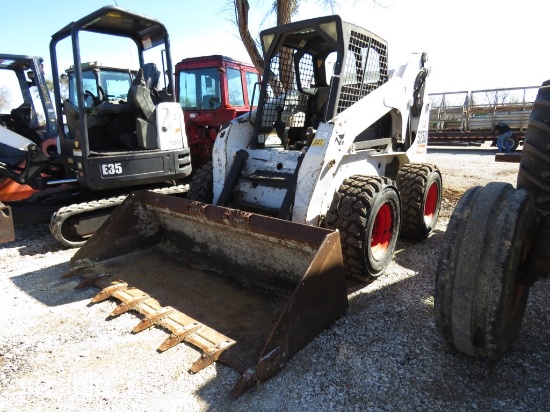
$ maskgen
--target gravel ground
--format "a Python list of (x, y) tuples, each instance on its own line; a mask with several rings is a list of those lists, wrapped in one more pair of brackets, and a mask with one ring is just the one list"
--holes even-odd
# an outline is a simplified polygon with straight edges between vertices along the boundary
[(546, 302), (550, 301), (546, 280), (539, 282), (532, 289), (522, 329), (510, 353), (496, 361), (479, 360), (452, 351), (436, 332), (433, 317), (433, 288), (439, 249), (453, 207), (463, 191), (469, 187), (491, 181), (505, 181), (515, 185), (518, 164), (494, 163), (494, 150), (486, 146), (479, 148), (430, 148), (429, 161), (440, 166), (445, 187), (443, 209), (437, 228), (431, 237), (420, 243), (399, 240), (394, 262), (378, 280), (350, 295), (350, 306), (347, 313), (294, 357), (277, 376), (235, 400), (228, 400), (227, 393), (238, 376), (237, 372), (222, 364), (215, 364), (194, 375), (186, 371), (199, 354), (193, 348), (182, 344), (161, 354), (155, 350), (167, 336), (165, 332), (154, 328), (135, 335), (129, 331), (140, 320), (134, 314), (125, 314), (112, 320), (105, 320), (116, 304), (113, 300), (91, 306), (88, 302), (98, 289), (73, 290), (79, 278), (63, 280), (59, 277), (70, 268), (69, 260), (75, 251), (61, 248), (50, 236), (46, 225), (22, 226), (16, 228), (17, 241), (0, 246), (0, 411), (83, 410), (153, 411), (360, 411), (414, 410), (423, 411), (521, 411), (548, 410), (550, 402), (547, 365), (550, 361), (550, 310)]

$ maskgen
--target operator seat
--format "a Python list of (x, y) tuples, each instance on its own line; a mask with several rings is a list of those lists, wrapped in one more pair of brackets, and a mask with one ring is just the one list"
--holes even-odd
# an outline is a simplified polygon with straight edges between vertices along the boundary
[(203, 97), (202, 108), (205, 109), (215, 109), (220, 107), (220, 100), (218, 96), (214, 95), (206, 95), (204, 96)]
[(80, 118), (78, 108), (68, 99), (63, 102), (64, 106), (67, 124), (71, 140), (72, 139), (76, 139), (78, 129), (79, 119)]
[(158, 148), (156, 124), (156, 110), (155, 103), (158, 103), (158, 92), (156, 89), (160, 76), (160, 72), (154, 63), (146, 63), (139, 71), (128, 93), (128, 103), (134, 107), (137, 115), (136, 120), (136, 130), (138, 147), (145, 149), (153, 149)]
[(39, 127), (38, 119), (34, 115), (34, 111), (30, 104), (24, 103), (18, 107), (11, 110), (11, 117), (13, 121), (13, 125), (16, 132), (23, 136), (28, 138), (40, 147), (41, 141), (40, 135), (36, 131)]

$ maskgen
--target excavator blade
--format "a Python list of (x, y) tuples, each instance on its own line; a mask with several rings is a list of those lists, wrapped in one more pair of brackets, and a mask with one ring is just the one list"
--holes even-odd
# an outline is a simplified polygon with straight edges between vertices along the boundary
[(146, 191), (132, 193), (72, 258), (73, 269), (66, 276), (82, 276), (84, 280), (78, 288), (94, 284), (102, 289), (91, 301), (95, 302), (110, 298), (122, 302), (110, 315), (115, 316), (134, 310), (143, 316), (134, 329), (135, 333), (155, 325), (171, 333), (158, 349), (159, 353), (183, 342), (198, 348), (202, 354), (189, 370), (196, 372), (218, 360), (240, 371), (242, 375), (229, 394), (235, 398), (255, 384), (266, 380), (277, 373), (291, 357), (344, 313), (348, 305), (346, 283), (338, 232), (216, 206)]

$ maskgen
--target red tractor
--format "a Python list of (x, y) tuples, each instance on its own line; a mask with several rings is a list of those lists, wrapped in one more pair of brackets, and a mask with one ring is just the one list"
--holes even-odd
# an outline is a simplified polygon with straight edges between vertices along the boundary
[(251, 65), (240, 62), (228, 57), (219, 55), (212, 56), (196, 57), (184, 59), (176, 65), (176, 97), (183, 110), (188, 143), (191, 150), (192, 165), (194, 170), (211, 160), (213, 145), (221, 125), (247, 112), (257, 105), (259, 93), (254, 94), (254, 85), (261, 80), (258, 71)]

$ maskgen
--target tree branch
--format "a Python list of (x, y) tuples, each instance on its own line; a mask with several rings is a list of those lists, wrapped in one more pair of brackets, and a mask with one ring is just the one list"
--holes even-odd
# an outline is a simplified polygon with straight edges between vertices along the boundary
[(262, 76), (263, 72), (264, 61), (249, 30), (248, 23), (248, 19), (249, 5), (248, 0), (234, 0), (235, 14), (237, 24), (240, 36), (253, 64)]

